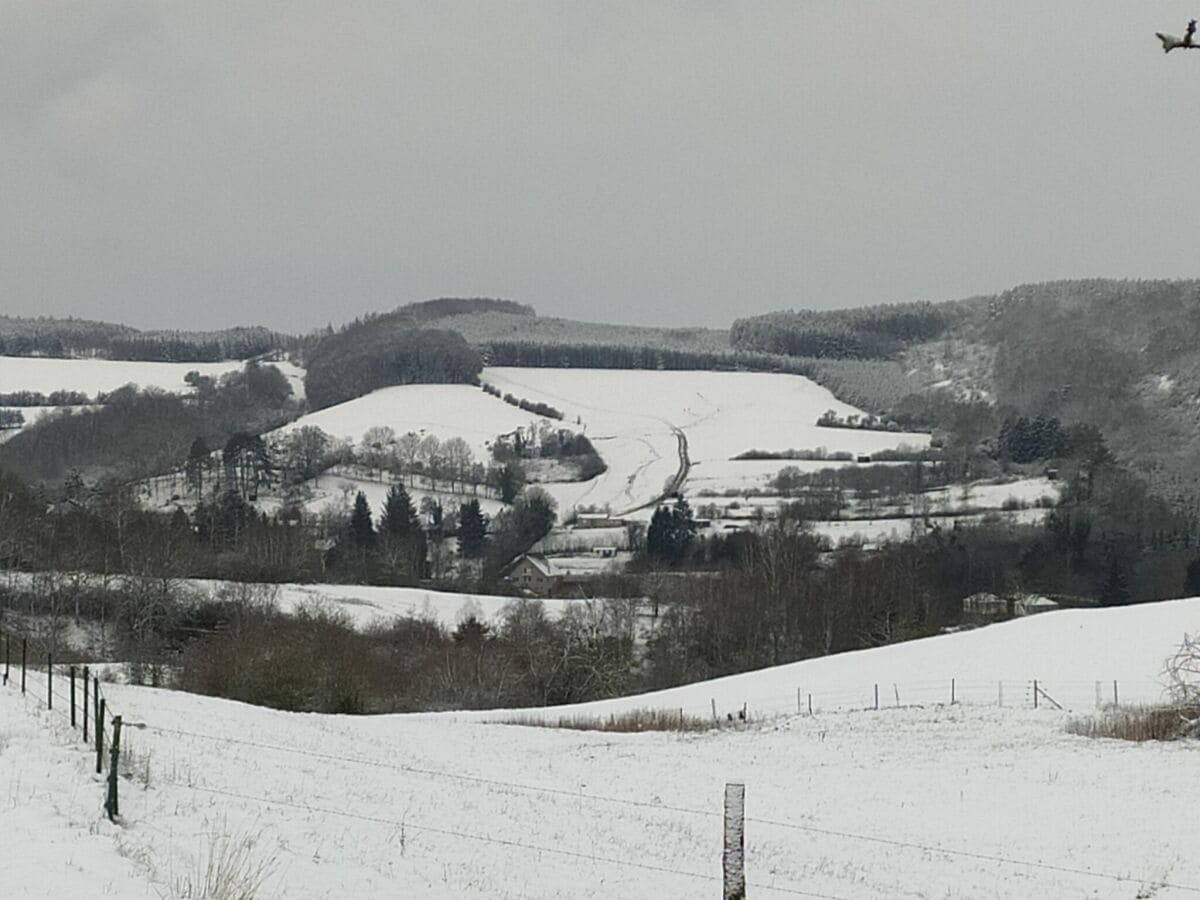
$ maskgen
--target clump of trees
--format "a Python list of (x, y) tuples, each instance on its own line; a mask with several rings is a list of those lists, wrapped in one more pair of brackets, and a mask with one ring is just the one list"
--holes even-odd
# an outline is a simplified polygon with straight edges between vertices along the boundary
[(140, 361), (205, 362), (259, 357), (285, 347), (290, 338), (262, 327), (241, 327), (208, 332), (164, 331), (140, 331), (129, 326), (77, 319), (57, 319), (49, 317), (27, 318), (0, 316), (0, 355), (62, 358), (96, 356), (103, 358)]
[(606, 471), (607, 467), (591, 442), (584, 434), (566, 429), (556, 429), (544, 420), (535, 425), (519, 428), (510, 433), (498, 436), (492, 445), (492, 456), (507, 471), (515, 466), (521, 480), (525, 478), (523, 466), (529, 468), (535, 460), (555, 460), (573, 470), (573, 480), (586, 481)]
[(475, 384), (482, 369), (482, 358), (458, 333), (444, 330), (414, 328), (403, 320), (382, 317), (355, 323), (322, 338), (306, 354), (305, 392), (312, 407), (319, 409), (350, 400), (383, 387), (418, 383)]
[(36, 391), (23, 390), (12, 392), (0, 392), (0, 405), (24, 407), (53, 406), (86, 405), (94, 402), (86, 393), (72, 390), (62, 390), (54, 391), (47, 395)]
[(953, 304), (915, 303), (883, 305), (836, 311), (807, 310), (780, 312), (736, 320), (731, 327), (730, 339), (734, 348), (803, 357), (860, 358), (888, 358), (908, 344), (933, 339), (945, 332), (958, 318), (958, 308)]
[(297, 413), (286, 378), (273, 366), (248, 363), (242, 370), (225, 374), (218, 379), (197, 376), (192, 380), (197, 389), (194, 397), (183, 397), (154, 389), (139, 390), (133, 384), (107, 394), (103, 405), (80, 410), (66, 410), (44, 417), (0, 446), (0, 465), (32, 481), (59, 482), (74, 470), (94, 481), (110, 476), (130, 480), (184, 468), (195, 438), (202, 437), (209, 446), (219, 447), (234, 433), (256, 434), (281, 425)]

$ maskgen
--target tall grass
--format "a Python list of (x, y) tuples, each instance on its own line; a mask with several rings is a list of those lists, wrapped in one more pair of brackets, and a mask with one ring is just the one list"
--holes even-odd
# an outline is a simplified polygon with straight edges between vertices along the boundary
[(644, 732), (701, 732), (746, 724), (744, 719), (722, 720), (686, 715), (680, 710), (639, 709), (607, 716), (593, 716), (583, 715), (561, 716), (556, 719), (545, 719), (534, 716), (517, 716), (497, 721), (502, 724), (575, 730), (629, 733)]
[(1189, 737), (1200, 737), (1200, 705), (1161, 705), (1157, 706), (1129, 706), (1109, 709), (1097, 715), (1072, 720), (1066, 725), (1069, 733), (1096, 738), (1110, 738), (1137, 742), (1154, 741), (1171, 741)]
[(273, 876), (277, 863), (273, 856), (266, 856), (257, 850), (257, 836), (249, 834), (211, 835), (206, 852), (197, 856), (194, 870), (174, 879), (172, 896), (181, 900), (253, 900), (262, 896), (266, 883)]

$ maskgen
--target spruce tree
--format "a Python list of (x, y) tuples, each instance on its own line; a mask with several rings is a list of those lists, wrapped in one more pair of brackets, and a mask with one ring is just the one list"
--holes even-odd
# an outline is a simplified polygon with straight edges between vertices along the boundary
[(380, 532), (396, 538), (407, 538), (419, 531), (419, 524), (416, 512), (405, 488), (397, 482), (391, 486), (386, 498), (380, 522)]
[(360, 548), (365, 548), (371, 545), (375, 536), (370, 508), (365, 494), (360, 490), (356, 496), (354, 505), (349, 524), (349, 531), (352, 542)]
[(462, 504), (459, 511), (459, 534), (458, 539), (459, 551), (462, 556), (470, 558), (478, 557), (483, 551), (487, 527), (486, 520), (480, 508), (478, 500), (472, 499)]

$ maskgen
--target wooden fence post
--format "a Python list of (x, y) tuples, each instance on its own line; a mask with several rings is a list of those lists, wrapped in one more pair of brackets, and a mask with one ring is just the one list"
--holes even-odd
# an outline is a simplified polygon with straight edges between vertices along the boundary
[(1002, 708), (1004, 706), (1003, 687), (1003, 680), (998, 681), (998, 706)]
[(110, 753), (110, 763), (108, 779), (108, 792), (105, 806), (110, 820), (115, 820), (119, 813), (118, 794), (119, 751), (122, 721), (122, 717), (118, 715), (113, 718), (113, 738)]
[(1118, 684), (1117, 680), (1113, 680), (1113, 700), (1114, 706), (1119, 706)]
[(21, 654), (21, 691), (23, 695), (26, 691), (27, 649), (27, 639), (22, 637)]
[(103, 768), (103, 753), (104, 733), (103, 722), (106, 710), (105, 709), (106, 704), (104, 699), (100, 699), (96, 719), (94, 726), (96, 742), (96, 774), (102, 774)]
[(811, 716), (813, 712), (812, 694), (808, 693), (807, 697), (808, 701), (808, 714)]
[(874, 686), (874, 708), (877, 712), (879, 708), (879, 690), (877, 682)]
[(48, 651), (47, 656), (47, 706), (48, 710), (53, 710), (53, 700), (52, 677), (53, 669), (52, 654)]
[(88, 728), (89, 710), (89, 682), (90, 672), (88, 666), (84, 666), (83, 673), (83, 686), (82, 709), (83, 716), (82, 727), (82, 735), (85, 746), (88, 742), (89, 736)]
[(951, 682), (951, 691), (950, 693), (951, 697), (950, 701), (953, 706), (956, 701), (956, 679), (952, 677)]
[(70, 723), (72, 728), (76, 728), (76, 670), (74, 665), (69, 666), (70, 700)]
[(744, 784), (727, 783), (725, 787), (724, 802), (723, 900), (745, 900), (746, 892), (744, 862)]
[(5, 643), (5, 655), (4, 662), (3, 683), (6, 687), (9, 679), (11, 642), (11, 635), (6, 633), (3, 635)]

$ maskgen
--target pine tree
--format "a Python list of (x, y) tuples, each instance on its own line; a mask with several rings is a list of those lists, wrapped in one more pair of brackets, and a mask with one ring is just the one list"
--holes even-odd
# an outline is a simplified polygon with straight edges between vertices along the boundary
[(356, 496), (353, 510), (349, 524), (349, 532), (351, 540), (357, 546), (364, 549), (372, 544), (375, 535), (370, 508), (365, 494), (359, 490)]
[(480, 556), (483, 550), (486, 536), (487, 525), (486, 520), (480, 508), (478, 500), (472, 499), (462, 504), (459, 511), (459, 531), (458, 542), (460, 554), (465, 557), (474, 558)]
[(380, 522), (380, 532), (396, 538), (407, 538), (417, 533), (420, 529), (417, 515), (407, 491), (400, 483), (391, 485), (386, 498)]

